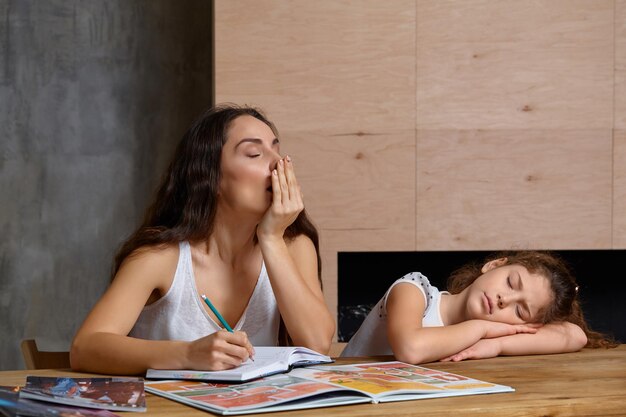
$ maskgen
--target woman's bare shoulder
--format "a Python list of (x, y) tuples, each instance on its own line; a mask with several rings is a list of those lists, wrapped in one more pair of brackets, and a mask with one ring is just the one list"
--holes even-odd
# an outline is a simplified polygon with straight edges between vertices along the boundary
[(290, 251), (311, 251), (311, 250), (315, 252), (315, 247), (313, 242), (307, 235), (301, 234), (291, 238), (285, 240), (286, 244)]
[(143, 279), (150, 277), (160, 283), (160, 286), (170, 283), (177, 267), (179, 255), (179, 245), (176, 243), (168, 244), (144, 246), (133, 251), (122, 263), (116, 277), (127, 276), (131, 276), (135, 277), (139, 276)]

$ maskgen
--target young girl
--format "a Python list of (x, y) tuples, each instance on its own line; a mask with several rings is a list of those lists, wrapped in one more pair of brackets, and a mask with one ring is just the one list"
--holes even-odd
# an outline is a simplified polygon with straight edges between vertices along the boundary
[[(183, 137), (142, 225), (131, 235), (118, 252), (112, 284), (90, 313), (74, 338), (70, 353), (72, 369), (113, 374), (138, 374), (149, 368), (221, 370), (237, 366), (253, 355), (255, 346), (278, 344), (281, 322), (292, 343), (326, 353), (329, 349), (334, 331), (334, 320), (325, 304), (321, 289), (317, 231), (306, 216), (301, 193), (290, 156), (281, 157), (277, 130), (260, 112), (252, 108), (224, 105), (209, 110), (196, 121)], [(204, 294), (235, 332), (224, 331), (219, 320), (202, 300)]]
[(518, 355), (569, 352), (579, 350), (587, 344), (591, 346), (612, 346), (611, 342), (587, 327), (577, 300), (578, 286), (565, 264), (552, 253), (536, 251), (522, 251), (492, 256), (484, 265), (468, 265), (452, 274), (448, 282), (449, 291), (440, 291), (431, 285), (426, 277), (419, 273), (410, 273), (394, 282), (384, 296), (372, 310), (344, 350), (342, 356), (394, 355), (398, 360), (415, 364), (439, 360), (459, 360), (485, 358), (501, 355)]

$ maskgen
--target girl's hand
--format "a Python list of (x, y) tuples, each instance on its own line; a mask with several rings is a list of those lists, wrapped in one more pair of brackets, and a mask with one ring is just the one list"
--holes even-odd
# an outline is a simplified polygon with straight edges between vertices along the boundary
[(290, 156), (287, 156), (278, 162), (277, 166), (272, 173), (272, 184), (273, 198), (272, 203), (259, 224), (257, 228), (257, 235), (260, 239), (265, 236), (277, 236), (282, 237), (286, 228), (293, 223), (299, 214), (304, 208), (303, 198), (300, 187), (297, 182)]
[(500, 340), (496, 337), (491, 339), (482, 339), (473, 345), (453, 355), (440, 359), (440, 361), (452, 361), (456, 362), (468, 359), (482, 359), (495, 357), (501, 354), (501, 349)]
[(538, 328), (542, 325), (534, 324), (511, 324), (499, 322), (484, 320), (485, 328), (485, 332), (483, 338), (495, 338), (503, 336), (511, 335), (519, 333), (529, 333), (533, 334), (537, 332)]
[(246, 333), (241, 331), (236, 331), (232, 333), (225, 330), (221, 330), (202, 338), (196, 340), (190, 343), (187, 355), (187, 369), (208, 370), (223, 370), (233, 368), (240, 365), (254, 354), (254, 349), (249, 341)]

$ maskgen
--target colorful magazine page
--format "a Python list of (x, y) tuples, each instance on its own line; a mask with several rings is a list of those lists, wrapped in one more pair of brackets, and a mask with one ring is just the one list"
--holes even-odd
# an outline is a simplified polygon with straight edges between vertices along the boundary
[(254, 361), (248, 360), (238, 367), (223, 371), (168, 370), (149, 369), (146, 374), (147, 379), (174, 379), (197, 380), (220, 382), (244, 382), (279, 373), (284, 373), (295, 367), (309, 366), (309, 365), (334, 362), (331, 358), (304, 347), (255, 347)]
[(146, 405), (143, 378), (111, 378), (107, 377), (85, 378), (49, 377), (28, 376), (25, 387), (20, 391), (19, 396), (23, 398), (82, 407), (123, 411), (146, 411)]
[(442, 397), (507, 392), (514, 391), (511, 387), (486, 382), (463, 376), (407, 364), (400, 362), (371, 363), (330, 366), (319, 366), (295, 369), (286, 374), (275, 375), (243, 384), (224, 384), (177, 380), (163, 381), (149, 381), (145, 383), (146, 391), (183, 403), (219, 414), (246, 414), (334, 406), (362, 403), (371, 403), (412, 400)]
[(118, 415), (106, 410), (88, 409), (54, 404), (19, 398), (19, 387), (0, 387), (0, 415), (5, 416), (38, 417), (119, 417)]
[(201, 409), (218, 414), (230, 415), (281, 411), (372, 402), (369, 398), (326, 384), (295, 377), (288, 374), (279, 374), (241, 384), (230, 384), (180, 380), (154, 381), (145, 381), (145, 387), (146, 391)]
[(348, 365), (328, 366), (318, 366), (310, 368), (294, 370), (291, 374), (303, 378), (331, 384), (339, 388), (350, 389), (367, 395), (377, 402), (396, 401), (487, 393), (508, 392), (515, 391), (511, 387), (483, 381), (460, 375), (395, 361), (391, 362), (368, 363)]

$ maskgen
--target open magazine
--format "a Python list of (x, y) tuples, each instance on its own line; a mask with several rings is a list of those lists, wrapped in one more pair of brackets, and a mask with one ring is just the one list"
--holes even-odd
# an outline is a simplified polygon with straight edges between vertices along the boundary
[(136, 378), (87, 377), (83, 378), (53, 377), (27, 376), (26, 384), (19, 392), (20, 399), (30, 399), (80, 407), (122, 411), (146, 411), (146, 405), (143, 379)]
[(146, 391), (195, 407), (218, 414), (231, 415), (293, 410), (363, 403), (402, 401), (442, 397), (507, 392), (513, 392), (513, 388), (442, 371), (425, 368), (396, 361), (330, 366), (316, 366), (308, 368), (295, 369), (286, 374), (275, 375), (255, 381), (242, 384), (221, 384), (192, 381), (171, 380), (167, 381), (146, 381), (145, 386)]
[(244, 382), (270, 375), (287, 372), (292, 368), (317, 364), (334, 362), (331, 358), (310, 349), (302, 347), (255, 347), (254, 361), (248, 360), (241, 365), (232, 369), (221, 371), (168, 370), (161, 370), (149, 369), (146, 374), (147, 379), (178, 379), (212, 381), (229, 382)]

